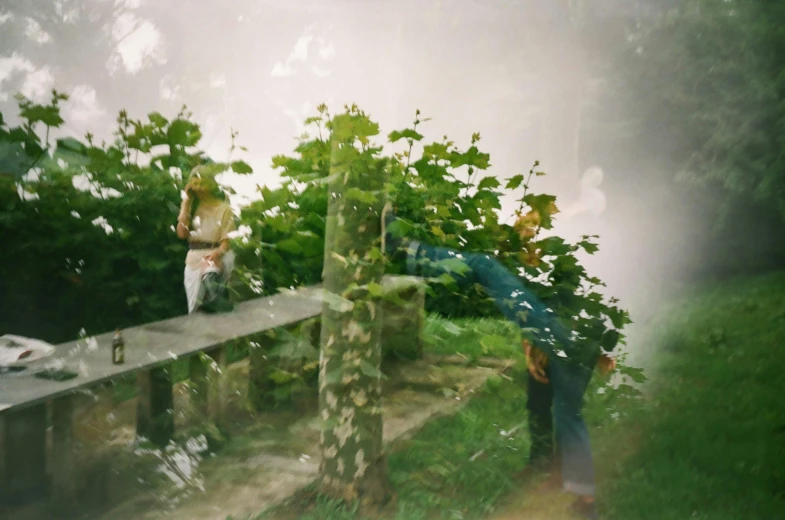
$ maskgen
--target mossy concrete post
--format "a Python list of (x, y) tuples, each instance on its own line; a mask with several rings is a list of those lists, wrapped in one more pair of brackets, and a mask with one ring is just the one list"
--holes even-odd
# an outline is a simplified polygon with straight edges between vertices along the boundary
[(407, 360), (413, 360), (420, 359), (423, 355), (424, 340), (423, 335), (424, 326), (425, 284), (420, 278), (400, 276), (398, 277), (385, 277), (383, 284), (384, 296), (381, 301), (383, 318), (382, 341), (382, 351), (385, 359), (389, 358)]
[(190, 357), (189, 366), (190, 394), (191, 404), (195, 415), (203, 421), (208, 422), (220, 427), (225, 426), (226, 417), (227, 377), (226, 348), (220, 347), (209, 352)]
[(381, 286), (384, 269), (384, 258), (381, 249), (381, 213), (387, 176), (386, 165), (374, 155), (378, 153), (370, 147), (368, 137), (378, 134), (378, 127), (353, 106), (347, 113), (333, 117), (331, 141), (332, 150), (325, 241), (322, 325), (320, 339), (319, 400), (320, 418), (322, 423), (319, 491), (325, 495), (348, 502), (359, 500), (361, 504), (373, 506), (387, 502), (391, 493), (382, 441), (381, 374), (381, 349), (382, 313), (378, 297), (383, 290)]
[(258, 335), (251, 343), (249, 353), (248, 399), (251, 408), (257, 411), (261, 411), (273, 408), (275, 404), (274, 392), (276, 385), (271, 376), (275, 368), (274, 360), (269, 355), (270, 350), (275, 346), (277, 338), (276, 330), (271, 330)]
[(46, 404), (39, 404), (17, 411), (3, 413), (0, 417), (0, 499), (6, 503), (23, 503), (43, 496), (46, 489), (46, 444), (47, 410)]
[(59, 517), (71, 517), (75, 511), (75, 480), (77, 476), (75, 468), (74, 446), (73, 442), (74, 398), (71, 394), (52, 400), (52, 438), (51, 471), (50, 515), (54, 518)]
[(137, 423), (137, 435), (148, 439), (156, 445), (162, 447), (166, 446), (174, 435), (174, 406), (171, 370), (169, 366), (155, 368), (137, 373), (137, 380), (138, 392), (136, 425)]

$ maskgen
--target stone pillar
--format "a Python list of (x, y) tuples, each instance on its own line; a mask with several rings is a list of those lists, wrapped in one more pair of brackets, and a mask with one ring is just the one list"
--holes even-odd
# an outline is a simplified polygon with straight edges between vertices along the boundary
[(170, 367), (159, 367), (137, 373), (137, 382), (139, 391), (137, 405), (137, 435), (145, 437), (160, 447), (166, 446), (172, 438), (174, 433), (173, 387)]
[(5, 503), (17, 504), (45, 496), (46, 482), (46, 404), (39, 404), (22, 410), (3, 413), (0, 417), (0, 500)]
[(51, 471), (52, 480), (50, 498), (50, 510), (53, 517), (69, 517), (74, 512), (75, 498), (75, 481), (76, 477), (73, 438), (73, 396), (69, 395), (53, 400), (52, 405), (52, 438)]
[(415, 277), (396, 277), (395, 279), (387, 278), (383, 284), (386, 296), (382, 304), (383, 321), (382, 338), (382, 351), (385, 358), (412, 360), (421, 358), (423, 354), (423, 339), (425, 295), (425, 284)]
[(191, 357), (189, 362), (190, 398), (192, 408), (197, 417), (204, 421), (209, 421), (220, 427), (225, 425), (226, 415), (227, 385), (227, 371), (226, 354), (223, 346), (218, 349)]
[(274, 362), (268, 355), (269, 351), (275, 344), (277, 336), (275, 329), (258, 335), (249, 351), (248, 401), (252, 409), (259, 411), (270, 409), (275, 405), (273, 394), (276, 384), (270, 377), (274, 369)]

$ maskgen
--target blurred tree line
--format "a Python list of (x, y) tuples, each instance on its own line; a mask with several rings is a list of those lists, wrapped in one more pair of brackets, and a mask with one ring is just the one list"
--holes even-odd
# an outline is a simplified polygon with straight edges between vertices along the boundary
[(595, 126), (587, 130), (588, 148), (595, 150), (593, 159), (622, 171), (638, 172), (618, 181), (631, 198), (659, 207), (653, 213), (666, 220), (673, 213), (685, 214), (684, 227), (696, 228), (690, 246), (701, 261), (693, 267), (692, 276), (729, 276), (785, 267), (785, 242), (781, 240), (785, 214), (785, 159), (783, 155), (785, 120), (785, 55), (781, 51), (785, 43), (785, 3), (760, 0), (638, 0), (625, 17), (598, 17), (587, 23), (584, 39), (598, 43), (608, 36), (601, 23), (614, 25), (619, 38), (601, 74), (605, 80), (597, 105), (589, 112)]

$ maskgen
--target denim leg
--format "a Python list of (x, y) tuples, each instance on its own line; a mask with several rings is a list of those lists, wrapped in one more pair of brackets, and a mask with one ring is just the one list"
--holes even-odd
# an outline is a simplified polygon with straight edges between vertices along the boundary
[[(464, 253), (447, 248), (415, 243), (410, 247), (409, 275), (436, 277), (443, 274), (450, 274), (456, 281), (459, 288), (465, 288), (474, 283), (480, 284), (493, 299), (495, 304), (506, 318), (522, 327), (530, 327), (536, 330), (533, 341), (538, 348), (549, 354), (553, 354), (557, 342), (564, 346), (571, 344), (566, 328), (554, 318), (551, 310), (542, 303), (533, 292), (527, 289), (520, 277), (513, 273), (488, 254)], [(469, 269), (461, 274), (453, 268), (456, 260), (463, 262)]]
[(583, 365), (567, 362), (555, 356), (551, 356), (549, 361), (550, 369), (550, 378), (554, 394), (554, 414), (557, 442), (561, 456), (563, 484), (565, 491), (584, 496), (593, 496), (595, 492), (595, 475), (588, 430), (581, 413), (584, 395), (592, 376), (595, 359), (587, 365)]
[[(554, 456), (554, 438), (552, 410), (553, 406), (553, 390), (551, 384), (538, 381), (527, 371), (527, 405), (529, 429), (531, 440), (531, 446), (529, 454), (529, 464), (536, 464), (553, 460)], [(550, 378), (550, 367), (545, 367), (546, 376)]]

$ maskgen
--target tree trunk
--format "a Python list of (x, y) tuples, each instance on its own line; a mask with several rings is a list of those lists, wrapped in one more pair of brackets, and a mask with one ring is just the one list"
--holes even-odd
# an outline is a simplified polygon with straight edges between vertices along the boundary
[(379, 294), (384, 268), (380, 245), (381, 223), (380, 216), (386, 175), (384, 165), (365, 144), (360, 151), (355, 146), (356, 141), (377, 133), (379, 128), (353, 107), (349, 112), (333, 118), (331, 172), (323, 273), (325, 297), (322, 315), (319, 396), (320, 417), (323, 422), (321, 442), (320, 490), (323, 494), (349, 502), (357, 500), (365, 507), (384, 504), (391, 494), (382, 442), (381, 387), (381, 303), (373, 296)]

